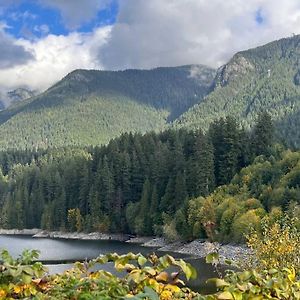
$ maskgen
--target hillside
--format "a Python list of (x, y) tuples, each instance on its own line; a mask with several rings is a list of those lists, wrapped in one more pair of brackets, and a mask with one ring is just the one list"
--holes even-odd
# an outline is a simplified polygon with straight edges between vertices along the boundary
[(52, 146), (87, 145), (95, 145), (105, 143), (124, 132), (144, 132), (163, 128), (166, 123), (174, 119), (203, 98), (209, 91), (216, 72), (212, 69), (198, 65), (177, 67), (161, 68), (150, 70), (103, 71), (89, 70), (77, 70), (72, 72), (45, 92), (37, 96), (18, 103), (6, 110), (0, 112), (0, 148), (17, 148), (21, 149)]
[(204, 128), (205, 130), (210, 122), (220, 117), (224, 117), (228, 115), (234, 116), (242, 121), (246, 128), (250, 128), (258, 113), (265, 110), (268, 111), (276, 122), (279, 138), (284, 139), (292, 146), (300, 146), (300, 137), (299, 133), (300, 125), (300, 35), (291, 37), (272, 42), (266, 45), (235, 54), (229, 62), (218, 70), (214, 83), (213, 91), (200, 103), (196, 105), (181, 116), (175, 122), (175, 127)]

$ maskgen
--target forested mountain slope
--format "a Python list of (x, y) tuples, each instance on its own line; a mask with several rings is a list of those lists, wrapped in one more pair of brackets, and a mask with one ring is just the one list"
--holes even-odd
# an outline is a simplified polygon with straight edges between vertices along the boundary
[(300, 35), (291, 37), (272, 42), (266, 45), (235, 54), (229, 62), (218, 70), (215, 80), (213, 91), (201, 102), (182, 115), (179, 119), (175, 121), (175, 127), (203, 128), (207, 128), (209, 123), (214, 120), (229, 115), (240, 119), (247, 129), (252, 125), (258, 113), (265, 110), (271, 115), (277, 126), (279, 138), (286, 140), (292, 146), (300, 146), (300, 140)]
[(92, 70), (75, 70), (42, 94), (19, 103), (0, 113), (0, 148), (16, 148), (20, 149), (42, 147), (53, 147), (75, 145), (95, 145), (108, 142), (112, 138), (129, 131), (138, 132), (161, 129), (168, 121), (172, 120), (202, 99), (210, 90), (215, 73), (213, 69), (198, 65), (164, 68), (158, 68), (151, 70), (100, 71)]

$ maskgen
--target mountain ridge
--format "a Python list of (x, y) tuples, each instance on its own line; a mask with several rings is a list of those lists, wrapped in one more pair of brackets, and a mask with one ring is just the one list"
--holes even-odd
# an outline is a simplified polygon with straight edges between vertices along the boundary
[[(287, 123), (290, 123), (290, 127), (300, 128), (300, 124), (297, 117), (300, 111), (300, 35), (290, 37), (271, 42), (265, 45), (236, 53), (225, 65), (218, 69), (213, 85), (213, 90), (198, 104), (197, 104), (181, 115), (174, 123), (174, 128), (183, 127), (207, 129), (209, 124), (216, 119), (230, 115), (240, 120), (245, 128), (250, 128), (261, 111), (268, 111), (274, 120), (277, 130), (278, 137), (283, 140), (287, 135)], [(300, 137), (292, 138), (289, 134), (288, 139), (288, 143), (293, 146), (300, 146)], [(292, 117), (293, 113), (297, 116)]]
[[(173, 120), (189, 107), (200, 101), (210, 90), (212, 81), (216, 70), (200, 65), (188, 65), (176, 67), (164, 67), (147, 70), (104, 71), (96, 70), (75, 70), (71, 72), (58, 82), (41, 94), (18, 103), (0, 113), (0, 148), (25, 148), (54, 146), (87, 145), (95, 145), (107, 142), (111, 139), (126, 131), (143, 132), (162, 129), (167, 123)], [(11, 136), (12, 142), (5, 141), (5, 136)]]
[[(88, 70), (80, 69), (72, 71), (42, 94), (20, 102), (0, 112), (0, 148), (22, 148), (96, 145), (106, 143), (111, 139), (125, 132), (145, 132), (151, 130), (159, 130), (169, 127), (207, 130), (211, 122), (222, 117), (231, 116), (236, 118), (246, 130), (251, 128), (260, 112), (267, 111), (274, 120), (278, 139), (285, 141), (292, 147), (300, 147), (300, 64), (300, 35), (277, 40), (252, 49), (237, 52), (228, 62), (217, 70), (201, 65), (188, 65), (176, 67), (160, 67), (148, 70), (131, 69), (116, 71)], [(14, 141), (6, 142), (8, 136)]]

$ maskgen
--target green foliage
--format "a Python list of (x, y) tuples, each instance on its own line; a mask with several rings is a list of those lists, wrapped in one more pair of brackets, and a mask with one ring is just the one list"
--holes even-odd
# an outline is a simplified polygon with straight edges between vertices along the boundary
[[(292, 266), (279, 269), (274, 268), (261, 270), (249, 269), (242, 271), (228, 271), (224, 278), (216, 278), (207, 280), (213, 283), (218, 291), (209, 295), (202, 295), (187, 288), (182, 278), (182, 274), (187, 280), (195, 278), (197, 274), (192, 266), (182, 260), (177, 260), (168, 255), (157, 257), (154, 253), (148, 257), (138, 254), (129, 253), (122, 256), (115, 253), (103, 255), (91, 261), (80, 263), (75, 263), (73, 268), (61, 274), (45, 275), (43, 265), (36, 263), (32, 264), (32, 259), (37, 257), (37, 253), (28, 251), (15, 261), (6, 251), (2, 255), (3, 263), (1, 267), (0, 288), (0, 299), (28, 299), (45, 300), (64, 299), (85, 300), (89, 299), (114, 300), (120, 299), (171, 300), (188, 299), (192, 300), (237, 299), (299, 299), (300, 295), (300, 284), (297, 274), (298, 270)], [(95, 267), (106, 263), (113, 263), (116, 271), (121, 272), (120, 276), (111, 273), (100, 269), (95, 271)], [(217, 253), (211, 253), (206, 258), (207, 263), (217, 264), (219, 258)], [(170, 266), (174, 272), (170, 273)], [(24, 276), (26, 273), (26, 281)]]
[[(20, 260), (13, 260), (6, 251), (3, 255), (4, 263), (0, 279), (0, 299), (38, 299), (42, 300), (67, 299), (81, 300), (86, 299), (112, 300), (121, 299), (151, 299), (155, 300), (160, 299), (164, 300), (179, 299), (192, 299), (196, 294), (184, 286), (184, 282), (178, 277), (183, 275), (187, 280), (196, 278), (196, 270), (189, 264), (181, 260), (177, 260), (168, 255), (162, 257), (158, 257), (154, 254), (147, 258), (140, 254), (129, 253), (125, 255), (119, 255), (115, 253), (101, 256), (91, 261), (82, 263), (79, 262), (75, 263), (73, 268), (61, 274), (40, 277), (44, 275), (42, 266), (36, 271), (37, 263), (25, 266), (21, 269)], [(94, 267), (108, 263), (113, 263), (116, 271), (125, 273), (125, 275), (118, 276), (103, 270), (93, 271)], [(28, 263), (27, 257), (35, 257), (36, 252), (32, 251), (24, 254), (24, 262)], [(30, 280), (24, 281), (23, 274), (30, 274)], [(17, 275), (12, 267), (18, 266), (19, 273)], [(171, 273), (169, 271), (171, 266), (175, 272)]]
[(192, 232), (194, 238), (203, 237), (203, 233), (206, 237), (210, 236), (205, 227), (205, 222), (210, 221), (215, 224), (213, 233), (215, 239), (224, 242), (245, 242), (245, 234), (249, 234), (252, 228), (258, 231), (262, 230), (261, 221), (268, 213), (268, 218), (275, 218), (278, 207), (284, 210), (298, 211), (297, 206), (299, 202), (300, 189), (299, 182), (299, 175), (300, 153), (288, 150), (277, 154), (277, 159), (273, 156), (268, 158), (260, 156), (255, 159), (254, 163), (242, 169), (232, 180), (230, 184), (221, 187), (215, 190), (211, 195), (190, 200), (187, 209), (188, 225)]
[(220, 291), (214, 295), (212, 295), (197, 299), (204, 299), (211, 300), (215, 299), (232, 300), (264, 299), (299, 299), (300, 295), (300, 282), (297, 277), (294, 269), (282, 268), (284, 269), (275, 269), (265, 270), (261, 272), (258, 272), (254, 269), (246, 270), (242, 272), (231, 272), (222, 279), (213, 280)]
[(15, 260), (6, 250), (2, 250), (1, 255), (2, 263), (0, 267), (0, 299), (21, 299), (36, 295), (39, 291), (39, 289), (36, 285), (36, 280), (44, 276), (47, 270), (41, 263), (37, 262), (32, 262), (39, 257), (38, 251), (34, 250), (30, 251), (25, 249), (22, 254)]

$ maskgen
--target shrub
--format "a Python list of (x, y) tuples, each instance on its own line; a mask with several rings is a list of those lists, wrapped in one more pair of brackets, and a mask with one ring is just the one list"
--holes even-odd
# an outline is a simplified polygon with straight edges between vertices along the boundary
[(255, 261), (254, 263), (255, 267), (261, 270), (266, 269), (275, 268), (282, 269), (286, 267), (293, 268), (300, 271), (300, 260), (299, 262), (300, 254), (300, 233), (297, 227), (299, 223), (298, 219), (294, 217), (290, 217), (286, 214), (282, 216), (278, 210), (271, 212), (270, 217), (266, 217), (262, 220), (261, 227), (262, 227), (261, 231), (255, 230), (247, 236), (247, 243), (254, 253)]

